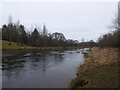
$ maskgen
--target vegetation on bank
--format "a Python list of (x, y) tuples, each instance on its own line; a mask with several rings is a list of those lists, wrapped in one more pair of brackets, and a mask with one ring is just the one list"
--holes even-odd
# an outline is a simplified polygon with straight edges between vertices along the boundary
[(25, 49), (30, 48), (28, 49), (33, 48), (35, 47), (24, 45), (26, 44), (17, 43), (3, 40), (0, 40), (1, 44), (2, 42), (2, 47), (0, 47), (4, 50), (10, 50), (14, 49), (12, 50), (21, 49)]
[(3, 51), (6, 50), (59, 50), (72, 49), (80, 48), (82, 47), (73, 46), (69, 47), (71, 46), (67, 47), (61, 47), (63, 46), (59, 47), (39, 47), (29, 46), (25, 44), (17, 43), (3, 40), (0, 40), (0, 43), (2, 43), (2, 47), (1, 47)]
[(118, 58), (118, 49), (116, 48), (100, 48), (96, 47), (91, 49), (93, 50), (85, 55), (86, 59), (85, 57), (85, 62), (81, 65), (78, 67), (77, 72), (78, 77), (77, 77), (71, 81), (71, 87), (74, 88), (78, 89), (79, 88), (118, 88), (118, 61), (119, 63)]

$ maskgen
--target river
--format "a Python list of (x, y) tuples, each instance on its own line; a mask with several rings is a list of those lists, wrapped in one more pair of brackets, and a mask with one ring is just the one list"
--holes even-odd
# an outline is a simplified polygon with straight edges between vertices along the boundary
[(2, 74), (2, 87), (5, 88), (69, 88), (71, 79), (75, 78), (76, 76), (76, 69), (84, 60), (84, 55), (81, 53), (82, 49), (77, 49), (73, 50), (55, 51), (23, 51), (8, 52), (4, 51), (3, 53), (2, 60), (2, 69), (3, 67)]

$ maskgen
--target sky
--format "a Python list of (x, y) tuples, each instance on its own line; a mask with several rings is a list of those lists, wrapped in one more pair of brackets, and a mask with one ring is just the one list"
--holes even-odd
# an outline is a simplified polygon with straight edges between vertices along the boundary
[(0, 15), (0, 26), (2, 26), (4, 24), (8, 23), (8, 17), (11, 15), (13, 18), (13, 22), (15, 22), (19, 19), (21, 24), (25, 25), (27, 31), (29, 31), (33, 28), (35, 27), (39, 28), (43, 26), (44, 23), (50, 33), (56, 32), (60, 32), (64, 34), (67, 39), (73, 39), (81, 41), (82, 37), (83, 39), (84, 37), (85, 41), (90, 40), (92, 39), (96, 41), (101, 35), (110, 31), (110, 30), (108, 27), (112, 25), (112, 22), (115, 17), (115, 16), (117, 13), (117, 2), (113, 2), (110, 0), (112, 2), (66, 2), (33, 2), (35, 1), (27, 2), (8, 2), (7, 0), (5, 1), (0, 3), (0, 13), (3, 13), (1, 14)]

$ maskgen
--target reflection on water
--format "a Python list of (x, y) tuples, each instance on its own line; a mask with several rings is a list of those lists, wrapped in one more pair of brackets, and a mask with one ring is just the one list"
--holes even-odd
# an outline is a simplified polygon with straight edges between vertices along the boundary
[(82, 64), (83, 58), (83, 54), (79, 53), (82, 51), (79, 49), (75, 50), (71, 50), (59, 51), (46, 51), (42, 52), (38, 51), (26, 52), (3, 52), (3, 60), (2, 65), (3, 73), (3, 88), (65, 88), (69, 87), (70, 80), (74, 77), (75, 77), (76, 69), (77, 65), (78, 67), (81, 62)]

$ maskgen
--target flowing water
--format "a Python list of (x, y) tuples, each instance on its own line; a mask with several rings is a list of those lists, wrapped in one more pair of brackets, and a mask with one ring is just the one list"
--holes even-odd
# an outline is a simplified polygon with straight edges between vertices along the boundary
[(70, 80), (76, 77), (76, 68), (82, 63), (84, 59), (84, 55), (81, 53), (82, 49), (75, 49), (77, 50), (73, 50), (55, 51), (28, 51), (24, 52), (22, 51), (16, 52), (18, 51), (12, 52), (3, 52), (2, 61), (3, 65), (2, 63), (2, 80), (3, 78), (2, 87), (5, 88), (69, 88), (70, 82)]

